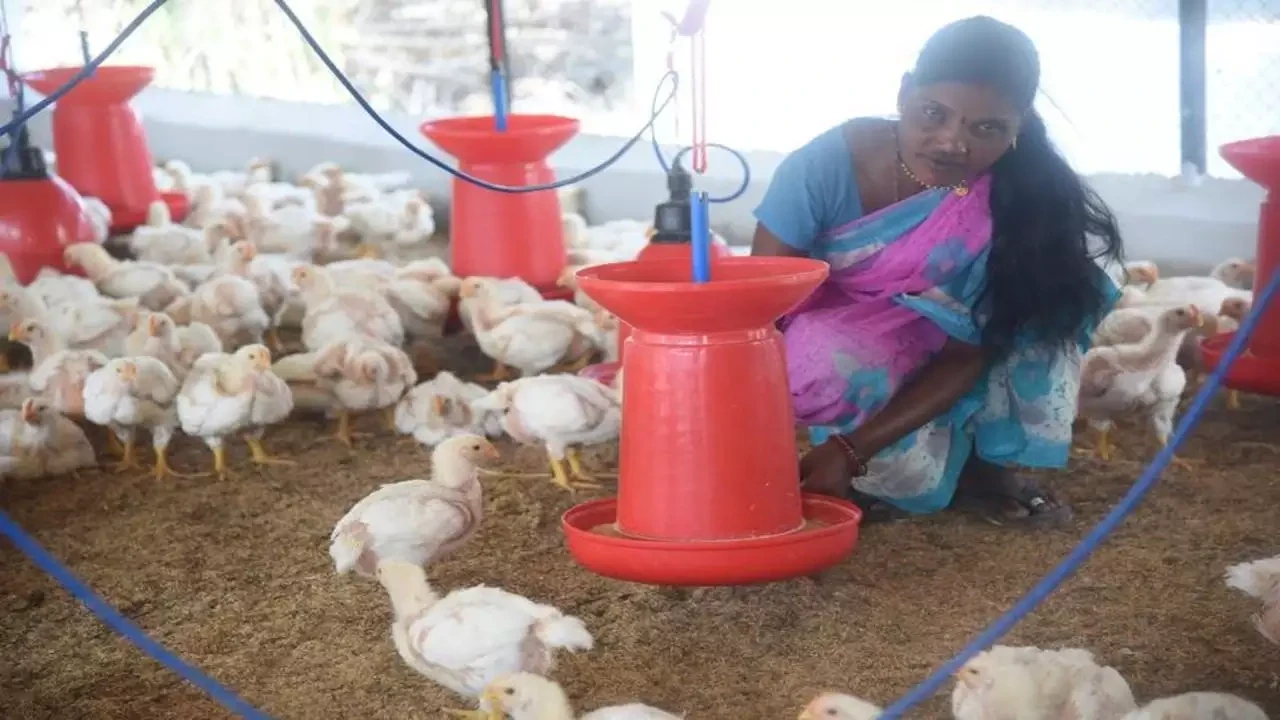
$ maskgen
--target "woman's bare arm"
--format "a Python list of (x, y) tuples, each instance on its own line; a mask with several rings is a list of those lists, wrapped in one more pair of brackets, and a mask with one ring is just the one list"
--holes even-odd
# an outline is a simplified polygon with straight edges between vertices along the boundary
[(762, 224), (758, 222), (753, 238), (751, 256), (776, 256), (807, 257), (807, 252), (790, 246), (780, 240)]
[(870, 458), (949, 409), (972, 388), (981, 376), (987, 365), (986, 353), (981, 347), (950, 339), (933, 359), (877, 413), (856, 429), (845, 436), (863, 458)]

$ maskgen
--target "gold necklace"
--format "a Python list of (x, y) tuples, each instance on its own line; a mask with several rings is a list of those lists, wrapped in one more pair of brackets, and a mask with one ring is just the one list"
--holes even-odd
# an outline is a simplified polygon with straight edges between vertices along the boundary
[(902, 156), (898, 138), (897, 128), (895, 124), (894, 130), (895, 148), (900, 168), (909, 179), (918, 185), (926, 189), (944, 189), (953, 190), (957, 195), (962, 197), (968, 194), (969, 190), (967, 183), (963, 182), (950, 185), (936, 185), (927, 183), (918, 178), (908, 166)]

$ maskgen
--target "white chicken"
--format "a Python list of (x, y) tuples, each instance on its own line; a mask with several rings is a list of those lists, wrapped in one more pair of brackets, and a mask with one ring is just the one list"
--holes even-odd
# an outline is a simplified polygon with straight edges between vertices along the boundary
[(411, 436), (423, 446), (434, 447), (452, 437), (473, 433), (495, 438), (503, 433), (499, 412), (473, 408), (473, 402), (489, 394), (489, 390), (480, 385), (464, 381), (448, 371), (442, 371), (429, 380), (419, 384), (407, 393), (398, 404), (395, 411), (396, 428), (400, 433)]
[(90, 243), (77, 243), (67, 247), (64, 252), (64, 262), (68, 267), (81, 268), (102, 294), (116, 298), (138, 297), (140, 305), (152, 310), (162, 310), (175, 300), (188, 294), (189, 287), (177, 278), (171, 269), (161, 264), (132, 261), (123, 261), (112, 258), (102, 246)]
[(1016, 718), (1020, 720), (1052, 720), (1065, 717), (1115, 719), (1138, 707), (1128, 684), (1114, 668), (1099, 665), (1091, 653), (1080, 649), (1045, 650), (1033, 647), (1010, 647), (997, 645), (969, 660), (957, 674), (957, 681), (952, 694), (952, 711), (956, 720), (989, 720), (993, 718)]
[(44, 316), (50, 332), (64, 339), (69, 348), (97, 350), (108, 357), (118, 357), (124, 353), (126, 340), (138, 317), (139, 309), (137, 298), (112, 299), (99, 297), (92, 300), (73, 303), (64, 303), (49, 310)]
[(679, 716), (639, 703), (602, 708), (576, 718), (567, 694), (559, 684), (543, 676), (527, 672), (521, 672), (502, 676), (487, 685), (481, 695), (479, 710), (471, 711), (450, 710), (449, 714), (468, 720), (564, 720), (681, 720)]
[(478, 469), (484, 461), (500, 459), (499, 451), (487, 440), (477, 435), (461, 435), (443, 443), (432, 451), (431, 480), (415, 479), (385, 484), (356, 503), (338, 522), (331, 533), (329, 552), (338, 574), (353, 572), (367, 578), (374, 579), (378, 563), (383, 560), (396, 560), (426, 567), (458, 550), (474, 535), (483, 519), (482, 487), (478, 477)]
[(554, 665), (554, 650), (590, 650), (595, 642), (580, 618), (564, 615), (558, 609), (497, 588), (478, 586), (453, 591), (441, 599), (429, 586), (424, 569), (419, 564), (387, 559), (377, 565), (376, 577), (387, 591), (395, 613), (390, 633), (399, 654), (410, 668), (460, 695), (477, 699), (486, 685), (501, 675), (522, 671), (545, 675)]
[(874, 720), (881, 715), (882, 709), (875, 705), (860, 698), (845, 694), (828, 692), (818, 695), (807, 705), (799, 716), (798, 720)]
[(302, 340), (308, 350), (316, 351), (330, 343), (358, 336), (366, 336), (397, 347), (403, 345), (405, 337), (403, 324), (395, 310), (378, 291), (360, 287), (338, 287), (326, 268), (310, 265), (295, 268), (292, 273), (292, 281), (299, 289), (301, 297), (307, 308), (302, 325)]
[[(1109, 433), (1114, 419), (1122, 415), (1140, 412), (1147, 415), (1160, 443), (1165, 445), (1172, 430), (1173, 418), (1186, 383), (1186, 373), (1176, 364), (1175, 359), (1184, 337), (1191, 329), (1203, 325), (1202, 315), (1195, 305), (1168, 308), (1160, 316), (1156, 327), (1141, 342), (1091, 348), (1082, 359), (1079, 395), (1079, 413), (1099, 434), (1096, 452), (1102, 460), (1110, 459)], [(1186, 462), (1175, 460), (1184, 466)]]
[(230, 476), (226, 463), (224, 442), (226, 437), (243, 432), (255, 464), (295, 464), (291, 461), (274, 457), (267, 453), (260, 440), (265, 427), (284, 420), (292, 410), (293, 400), (287, 384), (271, 372), (271, 352), (263, 345), (248, 345), (231, 354), (207, 353), (197, 360), (177, 396), (178, 417), (183, 431), (188, 435), (201, 438), (212, 450), (214, 458), (213, 474), (224, 479)]
[(141, 261), (166, 265), (173, 265), (207, 263), (211, 258), (210, 251), (203, 228), (199, 229), (173, 223), (168, 205), (162, 200), (156, 200), (149, 204), (146, 222), (134, 230), (129, 238), (128, 245), (134, 256)]
[(92, 446), (84, 432), (76, 423), (58, 412), (52, 405), (40, 398), (27, 398), (17, 411), (8, 410), (0, 411), (0, 437), (8, 442), (7, 455), (14, 460), (7, 473), (15, 477), (28, 478), (74, 473), (79, 469), (96, 466), (97, 460)]
[(179, 388), (179, 381), (162, 361), (152, 357), (139, 356), (127, 358), (117, 358), (90, 374), (85, 383), (85, 418), (92, 422), (109, 428), (123, 446), (123, 455), (115, 470), (121, 472), (138, 468), (135, 453), (135, 437), (137, 429), (146, 429), (151, 433), (155, 459), (153, 470), (156, 480), (171, 476), (187, 477), (170, 469), (167, 460), (167, 448), (178, 425), (175, 401)]
[(48, 267), (41, 269), (35, 280), (26, 287), (26, 291), (45, 307), (50, 308), (66, 303), (72, 303), (99, 299), (103, 296), (91, 280), (74, 275), (63, 274)]
[(1191, 692), (1175, 696), (1157, 699), (1123, 716), (1122, 720), (1268, 720), (1267, 714), (1256, 704), (1232, 694), (1209, 692)]
[(510, 376), (509, 368), (516, 368), (524, 378), (555, 368), (573, 372), (586, 366), (596, 350), (603, 349), (605, 339), (590, 312), (563, 300), (547, 300), (494, 307), (491, 285), (467, 279), (462, 285), (459, 296), (464, 299), (480, 296), (482, 305), (472, 309), (472, 330), (481, 351), (495, 362), (493, 371), (483, 380), (505, 380)]
[(395, 430), (395, 406), (406, 391), (416, 383), (417, 375), (408, 356), (399, 348), (368, 337), (358, 336), (328, 344), (314, 355), (314, 371), (317, 389), (329, 396), (337, 413), (339, 423), (334, 437), (349, 447), (352, 443), (351, 414), (383, 410), (387, 429)]
[[(542, 444), (549, 455), (553, 483), (571, 492), (578, 487), (595, 487), (599, 486), (583, 467), (576, 446), (608, 442), (617, 438), (621, 427), (621, 403), (616, 391), (592, 379), (571, 375), (548, 375), (521, 379), (500, 384), (493, 392), (473, 403), (474, 408), (502, 413), (501, 423), (504, 431), (516, 441), (525, 444)], [(564, 469), (564, 459), (569, 462), (570, 472)]]
[(1253, 264), (1238, 258), (1232, 258), (1221, 263), (1207, 276), (1174, 277), (1161, 279), (1151, 285), (1145, 292), (1144, 302), (1157, 303), (1195, 304), (1203, 314), (1217, 314), (1225, 300), (1235, 297), (1252, 299), (1252, 291), (1240, 289), (1236, 286), (1251, 278), (1253, 274)]
[(1261, 601), (1263, 606), (1252, 618), (1253, 623), (1258, 632), (1271, 643), (1280, 645), (1280, 554), (1273, 557), (1255, 561), (1235, 564), (1227, 568), (1225, 580), (1227, 585)]
[(484, 286), (485, 292), (477, 292), (475, 287), (464, 298), (461, 285), (458, 289), (459, 300), (458, 307), (459, 319), (464, 329), (470, 333), (474, 332), (474, 320), (483, 306), (493, 310), (502, 307), (524, 303), (536, 303), (543, 299), (538, 290), (519, 278), (497, 278), (478, 276), (464, 278), (462, 285), (475, 286)]
[(259, 306), (266, 315), (268, 321), (264, 336), (269, 347), (275, 352), (282, 352), (283, 345), (277, 333), (279, 320), (292, 293), (288, 284), (270, 265), (257, 262), (259, 258), (256, 246), (248, 241), (239, 241), (228, 246), (220, 260), (220, 265), (227, 273), (250, 281), (257, 291)]
[(243, 256), (253, 254), (252, 244), (236, 244), (222, 260), (224, 272), (214, 276), (196, 288), (189, 298), (189, 320), (206, 324), (216, 333), (224, 347), (235, 348), (244, 345), (262, 343), (267, 330), (271, 325), (271, 319), (263, 308), (261, 295), (255, 283), (232, 270), (247, 262)]
[(38, 396), (43, 398), (55, 411), (74, 418), (84, 417), (84, 383), (90, 373), (107, 364), (108, 358), (96, 350), (73, 350), (68, 348), (64, 339), (48, 330), (42, 322), (34, 319), (25, 319), (11, 326), (8, 337), (11, 342), (18, 342), (30, 347), (33, 360), (33, 368), (28, 377), (31, 390)]

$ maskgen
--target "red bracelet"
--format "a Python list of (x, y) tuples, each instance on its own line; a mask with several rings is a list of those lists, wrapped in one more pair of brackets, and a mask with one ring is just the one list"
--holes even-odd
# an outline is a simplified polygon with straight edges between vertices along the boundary
[(833, 441), (840, 447), (851, 467), (852, 477), (861, 477), (866, 475), (868, 469), (866, 464), (852, 443), (842, 435), (838, 434), (832, 434), (829, 439)]

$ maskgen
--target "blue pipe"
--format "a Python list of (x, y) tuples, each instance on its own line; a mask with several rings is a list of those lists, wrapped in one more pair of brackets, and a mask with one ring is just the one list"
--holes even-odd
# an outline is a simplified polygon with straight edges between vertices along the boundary
[(505, 132), (508, 128), (507, 85), (506, 75), (501, 68), (494, 68), (490, 74), (491, 90), (493, 98), (495, 127), (498, 132)]
[(709, 224), (709, 215), (708, 194), (704, 191), (696, 191), (691, 194), (690, 210), (693, 283), (705, 283), (710, 281), (710, 252), (711, 236)]

